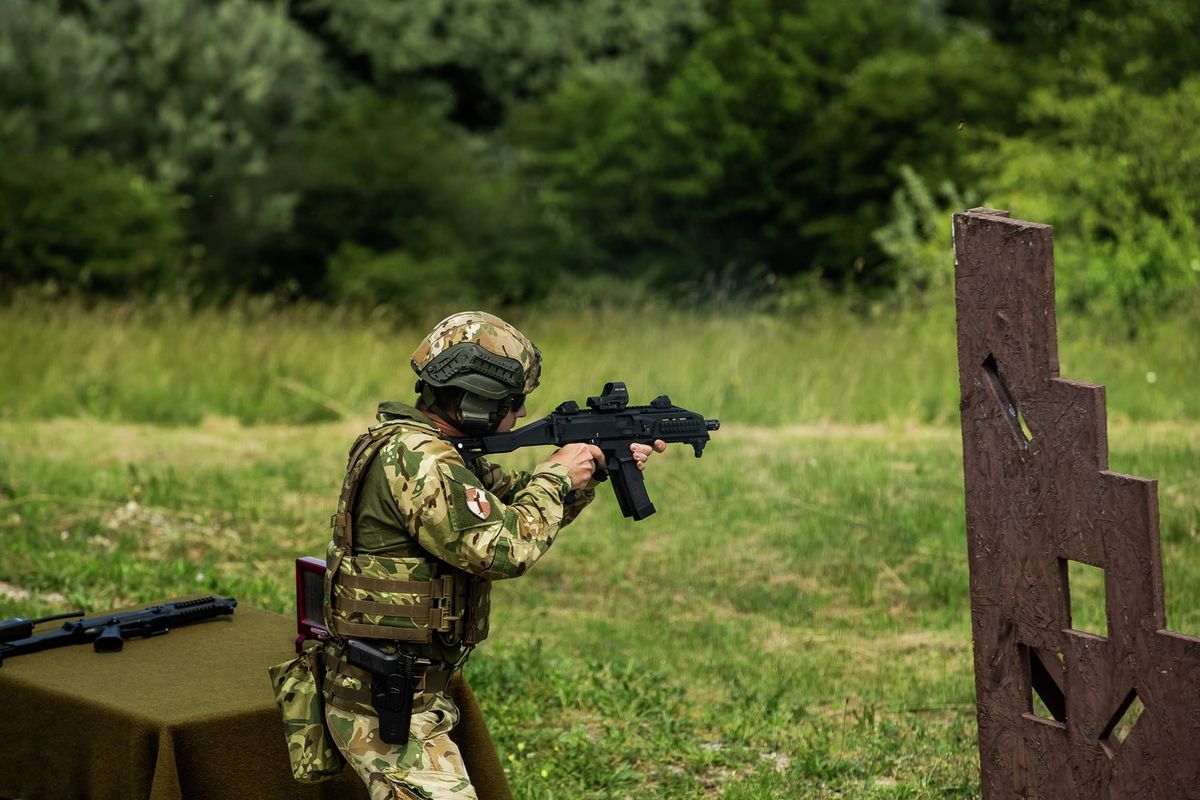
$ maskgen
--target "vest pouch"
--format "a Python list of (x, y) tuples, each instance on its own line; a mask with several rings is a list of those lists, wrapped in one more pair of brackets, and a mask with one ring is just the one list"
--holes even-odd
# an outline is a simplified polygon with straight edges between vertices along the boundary
[(463, 642), (471, 647), (487, 639), (489, 631), (491, 582), (462, 572), (459, 579), (465, 590), (464, 607), (466, 622), (463, 635)]
[(433, 596), (436, 567), (426, 559), (344, 554), (336, 569), (329, 574), (330, 629), (341, 638), (369, 638), (421, 643), (431, 643), (434, 631), (441, 627), (442, 617)]
[(300, 783), (317, 783), (333, 777), (341, 771), (345, 761), (326, 728), (322, 693), (323, 671), (323, 644), (315, 639), (305, 642), (301, 653), (294, 658), (268, 668), (283, 722), (289, 758), (293, 776)]

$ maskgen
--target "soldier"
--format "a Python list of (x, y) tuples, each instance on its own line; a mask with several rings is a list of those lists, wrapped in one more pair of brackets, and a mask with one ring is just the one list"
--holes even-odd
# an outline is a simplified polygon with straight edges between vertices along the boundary
[[(447, 689), (453, 671), (461, 667), (473, 647), (487, 636), (490, 581), (521, 576), (548, 550), (559, 532), (594, 498), (593, 474), (603, 455), (595, 445), (567, 444), (529, 472), (505, 471), (481, 458), (468, 465), (445, 438), (506, 432), (525, 414), (525, 398), (540, 382), (540, 352), (524, 335), (498, 317), (482, 312), (463, 312), (439, 322), (413, 353), (411, 364), (418, 377), (416, 407), (390, 402), (379, 406), (378, 421), (352, 448), (328, 556), (326, 620), (334, 634), (326, 654), (326, 722), (345, 759), (367, 784), (372, 800), (399, 799), (477, 798), (456, 745), (448, 736), (460, 715)], [(370, 702), (371, 675), (346, 662), (345, 639), (363, 639), (385, 653), (413, 652), (426, 670), (414, 699), (407, 743), (387, 744), (380, 736), (380, 721)], [(653, 446), (631, 445), (639, 469), (666, 445), (658, 440)]]

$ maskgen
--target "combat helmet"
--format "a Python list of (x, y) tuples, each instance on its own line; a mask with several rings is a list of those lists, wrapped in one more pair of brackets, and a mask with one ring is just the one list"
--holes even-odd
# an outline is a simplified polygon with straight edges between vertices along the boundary
[(465, 432), (477, 435), (493, 433), (508, 412), (518, 408), (540, 382), (541, 354), (531, 340), (499, 317), (479, 310), (456, 313), (438, 323), (412, 353), (411, 366), (418, 376), (417, 390), (429, 406), (433, 397), (429, 387), (453, 387), (463, 391), (459, 404), (461, 426)]

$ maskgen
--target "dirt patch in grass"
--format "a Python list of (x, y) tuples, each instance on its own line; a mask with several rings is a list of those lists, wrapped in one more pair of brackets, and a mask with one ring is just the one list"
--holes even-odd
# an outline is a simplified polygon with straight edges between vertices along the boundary
[(7, 600), (26, 601), (32, 601), (45, 606), (62, 606), (68, 601), (64, 595), (54, 592), (48, 593), (36, 593), (19, 586), (17, 586), (0, 580), (0, 596)]

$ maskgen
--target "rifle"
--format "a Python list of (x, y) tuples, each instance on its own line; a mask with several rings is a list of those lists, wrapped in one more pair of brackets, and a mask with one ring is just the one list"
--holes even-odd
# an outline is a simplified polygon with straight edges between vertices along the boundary
[(155, 636), (167, 633), (171, 628), (232, 613), (237, 604), (234, 598), (221, 599), (208, 596), (191, 600), (170, 602), (140, 610), (118, 613), (88, 619), (65, 622), (59, 629), (37, 635), (32, 634), (34, 626), (42, 622), (70, 617), (81, 616), (83, 612), (71, 612), (33, 620), (18, 618), (0, 621), (0, 666), (7, 657), (31, 653), (51, 648), (91, 642), (96, 652), (116, 652), (122, 650), (126, 638)]
[(454, 438), (450, 440), (466, 461), (486, 454), (510, 452), (522, 447), (541, 445), (561, 446), (571, 443), (588, 443), (598, 446), (605, 455), (604, 472), (597, 473), (595, 480), (601, 482), (611, 476), (613, 488), (624, 516), (640, 520), (656, 512), (646, 490), (643, 477), (629, 448), (632, 443), (652, 444), (657, 438), (669, 443), (691, 444), (698, 459), (710, 438), (708, 432), (719, 430), (719, 420), (705, 418), (700, 414), (673, 405), (666, 395), (659, 396), (647, 406), (628, 406), (628, 393), (624, 382), (605, 383), (601, 395), (587, 398), (588, 410), (581, 410), (575, 401), (565, 401), (548, 415), (511, 432), (479, 437)]

